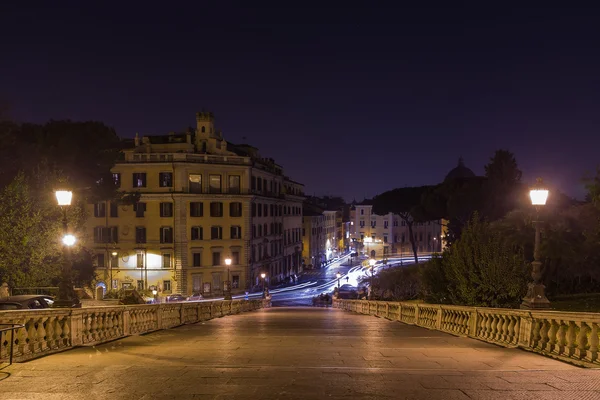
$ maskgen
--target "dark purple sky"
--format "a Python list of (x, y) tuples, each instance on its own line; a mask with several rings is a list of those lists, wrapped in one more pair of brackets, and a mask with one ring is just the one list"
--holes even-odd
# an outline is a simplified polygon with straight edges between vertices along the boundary
[(283, 165), (288, 175), (305, 184), (307, 193), (338, 195), (359, 200), (398, 186), (438, 183), (463, 155), (466, 165), (479, 174), (496, 148), (513, 150), (528, 182), (539, 176), (572, 195), (582, 196), (580, 177), (600, 163), (600, 12), (595, 9), (562, 9), (452, 8), (441, 9), (389, 8), (348, 7), (302, 8), (306, 1), (289, 8), (286, 2), (274, 3), (287, 8), (249, 7), (222, 0), (213, 5), (141, 2), (133, 7), (120, 2), (97, 8), (80, 1), (67, 5), (34, 7), (26, 1), (0, 6), (0, 98), (11, 104), (13, 116), (18, 120), (40, 122), (50, 119), (100, 120), (116, 128), (119, 135), (160, 134), (194, 125), (196, 110), (213, 110), (224, 135), (231, 143), (246, 140)]

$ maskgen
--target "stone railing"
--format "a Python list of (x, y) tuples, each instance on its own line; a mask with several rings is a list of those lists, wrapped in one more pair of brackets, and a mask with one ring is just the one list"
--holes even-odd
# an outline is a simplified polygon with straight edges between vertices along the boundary
[(364, 314), (374, 315), (392, 320), (480, 340), (507, 347), (517, 347), (532, 351), (587, 367), (598, 367), (600, 363), (599, 355), (600, 337), (600, 313), (581, 313), (550, 311), (536, 311), (471, 307), (414, 303), (355, 300), (333, 300), (333, 307)]
[(106, 306), (74, 309), (47, 309), (0, 311), (0, 323), (24, 324), (23, 328), (16, 329), (13, 333), (9, 331), (0, 332), (0, 362), (8, 361), (10, 354), (10, 347), (12, 342), (15, 361), (23, 361), (79, 346), (94, 345), (135, 334), (141, 334), (239, 313), (269, 307), (271, 302), (264, 300), (235, 300), (225, 301), (178, 303), (171, 303), (152, 305)]

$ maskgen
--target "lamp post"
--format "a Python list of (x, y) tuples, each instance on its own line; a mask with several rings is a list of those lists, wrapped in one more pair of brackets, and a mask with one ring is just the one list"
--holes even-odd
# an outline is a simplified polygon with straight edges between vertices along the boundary
[(542, 223), (539, 219), (539, 208), (545, 205), (549, 192), (543, 184), (541, 179), (538, 178), (535, 186), (530, 189), (530, 197), (532, 204), (536, 209), (535, 233), (534, 252), (534, 260), (532, 263), (532, 272), (531, 274), (533, 281), (528, 284), (528, 290), (526, 295), (523, 299), (521, 306), (522, 309), (546, 309), (550, 308), (550, 303), (545, 294), (545, 286), (541, 283), (542, 276), (540, 256), (539, 252), (540, 242), (540, 228)]
[(225, 263), (227, 267), (227, 280), (225, 283), (225, 288), (224, 299), (227, 300), (232, 300), (231, 290), (230, 273), (230, 266), (232, 262), (233, 261), (229, 258), (225, 258)]
[(267, 297), (266, 296), (265, 291), (265, 281), (266, 275), (263, 271), (263, 273), (260, 274), (262, 275), (260, 275), (263, 281), (263, 298)]
[(76, 243), (76, 237), (68, 232), (67, 213), (67, 206), (71, 206), (72, 196), (72, 192), (64, 190), (57, 190), (55, 194), (58, 204), (61, 208), (63, 215), (63, 238), (62, 238), (64, 258), (62, 268), (61, 282), (59, 284), (58, 295), (52, 307), (59, 308), (69, 308), (81, 306), (79, 300), (74, 290), (71, 273), (72, 265), (70, 248)]
[(111, 291), (116, 288), (113, 287), (113, 260), (118, 260), (117, 255), (118, 257), (118, 252), (116, 251), (111, 252), (112, 258), (110, 261), (110, 289)]
[(340, 280), (341, 276), (342, 276), (340, 272), (337, 272), (336, 277), (337, 277), (337, 281), (338, 291), (340, 288)]
[(370, 270), (371, 272), (370, 282), (369, 295), (368, 293), (369, 300), (372, 300), (373, 284), (374, 266), (376, 262), (376, 260), (372, 258), (369, 261)]

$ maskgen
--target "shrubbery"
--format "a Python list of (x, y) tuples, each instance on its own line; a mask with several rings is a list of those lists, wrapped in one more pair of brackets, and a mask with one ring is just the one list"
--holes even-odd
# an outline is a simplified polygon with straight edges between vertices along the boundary
[(528, 267), (522, 249), (506, 241), (498, 231), (491, 228), (488, 223), (479, 221), (476, 214), (467, 226), (459, 240), (439, 258), (435, 258), (424, 266), (422, 273), (423, 288), (422, 293), (427, 300), (438, 303), (449, 303), (460, 305), (498, 307), (517, 307), (525, 293), (529, 268)]

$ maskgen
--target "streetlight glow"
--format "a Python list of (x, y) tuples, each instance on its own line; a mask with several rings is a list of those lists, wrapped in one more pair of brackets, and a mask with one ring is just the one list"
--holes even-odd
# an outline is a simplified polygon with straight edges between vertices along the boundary
[(338, 280), (341, 278), (341, 273), (339, 272), (337, 272), (336, 276)]
[(377, 260), (371, 259), (369, 261), (369, 265), (372, 267), (375, 265), (376, 261)]
[(263, 280), (266, 276), (266, 274), (265, 273), (261, 273), (261, 275), (260, 275)]
[(372, 243), (373, 241), (372, 237), (366, 237), (365, 239), (364, 237), (364, 242), (367, 243)]
[(226, 265), (229, 266), (231, 265), (232, 261), (230, 258), (227, 258), (224, 260)]
[(58, 190), (54, 192), (59, 206), (67, 206), (71, 205), (72, 197), (72, 192), (70, 191), (62, 190)]
[(119, 254), (115, 251), (114, 250), (111, 254), (113, 255), (111, 256), (116, 256)]
[(538, 178), (535, 186), (531, 188), (530, 193), (530, 198), (533, 205), (545, 205), (548, 197), (549, 191), (548, 189), (544, 187), (543, 183), (541, 178)]
[(75, 244), (76, 240), (75, 236), (71, 234), (66, 234), (62, 239), (63, 244), (67, 246), (72, 246)]

